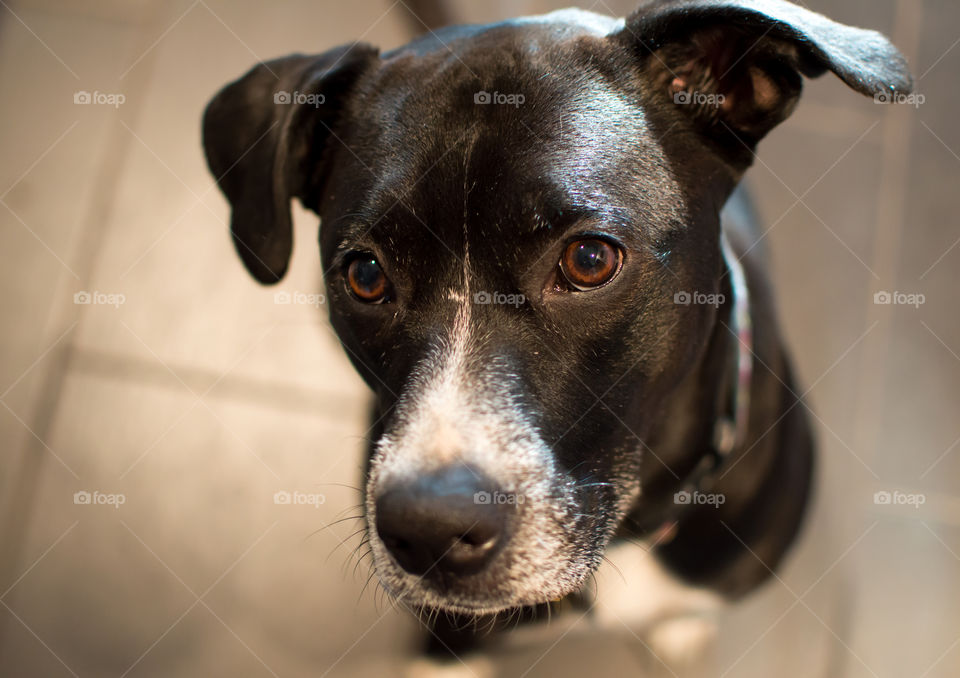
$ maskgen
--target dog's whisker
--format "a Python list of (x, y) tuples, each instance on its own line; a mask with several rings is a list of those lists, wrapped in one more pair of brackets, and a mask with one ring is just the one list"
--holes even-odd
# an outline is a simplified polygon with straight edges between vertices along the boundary
[[(361, 494), (363, 493), (363, 489), (350, 484), (335, 482), (329, 483), (321, 483), (321, 486), (341, 487), (353, 490)], [(362, 505), (356, 505), (356, 508), (362, 508)]]
[(359, 563), (362, 556), (361, 552), (367, 544), (366, 539), (368, 538), (364, 538), (353, 548), (348, 556), (341, 565), (341, 575), (345, 577), (348, 569), (351, 563), (354, 563), (354, 577), (356, 572), (356, 568)]
[(338, 542), (333, 548), (324, 560), (324, 566), (328, 563), (335, 553), (351, 539), (365, 532), (366, 532), (367, 527), (362, 527)]
[(523, 621), (523, 613), (522, 608), (516, 608), (511, 615), (511, 619), (513, 619), (514, 629), (519, 628)]
[(601, 557), (603, 561), (609, 564), (618, 574), (625, 585), (629, 583), (628, 582), (622, 571), (620, 569), (612, 560), (605, 555), (602, 555)]
[(330, 528), (341, 523), (354, 520), (362, 520), (366, 517), (362, 515), (356, 515), (346, 516), (334, 520), (322, 527), (318, 531)]
[(361, 589), (357, 599), (357, 605), (362, 600), (366, 590), (370, 583), (373, 579), (376, 573), (372, 567), (362, 588)]
[(324, 525), (308, 534), (304, 539), (310, 538), (324, 531), (329, 529), (338, 524), (351, 520), (360, 520), (366, 518), (363, 514), (359, 515), (353, 516), (348, 516), (334, 520)]
[(365, 514), (365, 507), (362, 502), (355, 504), (349, 505), (345, 507), (334, 516), (336, 519), (344, 515), (342, 514), (352, 511), (358, 511), (361, 515)]
[(367, 551), (358, 558), (353, 570), (353, 578), (355, 579), (357, 575), (358, 570), (362, 563), (363, 559), (372, 554), (372, 551)]
[(424, 608), (424, 623), (427, 628), (432, 628), (438, 615), (436, 608)]
[[(599, 586), (596, 571), (590, 573), (590, 576), (587, 581), (577, 594), (585, 601), (585, 603), (588, 609), (592, 609), (596, 601), (598, 586)], [(593, 595), (589, 600), (584, 599), (584, 593), (589, 592)]]
[(349, 557), (347, 558), (346, 563), (348, 566), (351, 561), (355, 561), (355, 568), (361, 559), (369, 553), (372, 554), (372, 547), (369, 546), (370, 542), (370, 536), (365, 536), (352, 550)]
[(368, 545), (370, 537), (369, 535), (362, 535), (359, 541), (350, 550), (346, 557), (340, 565), (340, 569), (342, 574), (346, 575), (347, 569), (352, 562), (359, 562), (358, 555), (364, 547)]
[(372, 549), (368, 549), (357, 558), (353, 570), (353, 575), (355, 579), (358, 570), (361, 565), (365, 557), (372, 556)]

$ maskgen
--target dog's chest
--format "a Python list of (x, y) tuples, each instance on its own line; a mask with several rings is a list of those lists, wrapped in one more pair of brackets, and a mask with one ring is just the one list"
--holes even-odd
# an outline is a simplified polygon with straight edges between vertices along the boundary
[(605, 560), (596, 573), (597, 591), (592, 613), (597, 623), (604, 626), (644, 630), (671, 618), (691, 616), (715, 616), (722, 606), (722, 598), (712, 591), (687, 585), (670, 573), (653, 554), (646, 544), (620, 543), (612, 546), (607, 550)]
[(594, 596), (588, 596), (587, 609), (574, 607), (553, 618), (549, 625), (540, 625), (512, 632), (510, 642), (522, 646), (530, 644), (549, 646), (568, 634), (597, 634), (605, 637), (618, 636), (639, 651), (653, 654), (653, 664), (669, 667), (671, 671), (687, 672), (709, 660), (718, 631), (719, 616), (725, 605), (723, 598), (712, 591), (687, 585), (670, 573), (653, 554), (646, 543), (624, 543), (609, 546), (604, 562), (596, 572)]
[(593, 611), (594, 623), (604, 631), (632, 636), (664, 664), (680, 668), (699, 662), (707, 653), (718, 632), (718, 616), (724, 604), (722, 598), (712, 591), (687, 585), (670, 573), (644, 544), (622, 543), (610, 547), (596, 577), (597, 588)]

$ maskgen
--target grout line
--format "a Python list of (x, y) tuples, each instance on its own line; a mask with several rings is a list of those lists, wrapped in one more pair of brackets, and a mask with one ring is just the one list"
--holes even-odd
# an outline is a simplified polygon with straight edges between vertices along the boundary
[(326, 391), (293, 382), (284, 382), (269, 378), (232, 374), (224, 376), (215, 370), (165, 361), (167, 365), (182, 381), (173, 377), (167, 367), (135, 355), (127, 355), (79, 346), (74, 348), (74, 356), (71, 368), (74, 373), (149, 387), (172, 390), (182, 395), (184, 384), (198, 392), (210, 391), (209, 398), (239, 401), (274, 410), (305, 413), (323, 418), (331, 417), (338, 421), (354, 415), (366, 405), (366, 387), (354, 398), (340, 390)]

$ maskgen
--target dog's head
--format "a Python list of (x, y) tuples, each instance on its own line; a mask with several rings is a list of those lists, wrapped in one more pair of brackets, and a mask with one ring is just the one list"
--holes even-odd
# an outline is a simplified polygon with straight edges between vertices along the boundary
[(724, 268), (719, 247), (719, 212), (765, 134), (790, 114), (806, 77), (832, 71), (852, 88), (867, 95), (909, 91), (910, 81), (902, 58), (880, 34), (840, 25), (780, 0), (664, 0), (649, 2), (623, 22), (573, 10), (488, 26), (449, 29), (383, 55), (361, 43), (313, 56), (293, 56), (261, 64), (217, 95), (204, 114), (204, 143), (211, 170), (233, 207), (231, 229), (238, 253), (256, 280), (272, 284), (284, 275), (293, 246), (289, 199), (298, 198), (321, 217), (321, 252), (331, 319), (349, 356), (377, 397), (379, 420), (367, 471), (366, 515), (376, 571), (387, 590), (413, 603), (459, 611), (487, 612), (559, 598), (581, 586), (598, 563), (613, 532), (649, 481), (669, 482), (661, 463), (644, 457), (644, 440), (683, 380), (702, 362), (717, 318), (716, 305), (677, 303), (677, 293), (718, 294)]

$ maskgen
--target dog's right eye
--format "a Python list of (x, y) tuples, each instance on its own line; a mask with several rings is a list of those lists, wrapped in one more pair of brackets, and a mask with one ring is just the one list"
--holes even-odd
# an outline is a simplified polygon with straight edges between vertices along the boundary
[(384, 302), (388, 298), (389, 286), (387, 278), (376, 258), (371, 254), (360, 254), (353, 257), (347, 265), (346, 270), (347, 285), (351, 293), (362, 302), (371, 304)]
[(623, 252), (613, 244), (605, 240), (597, 238), (584, 238), (570, 243), (566, 248), (560, 260), (560, 269), (564, 277), (573, 288), (582, 291), (598, 288), (609, 282), (619, 272), (623, 258)]

